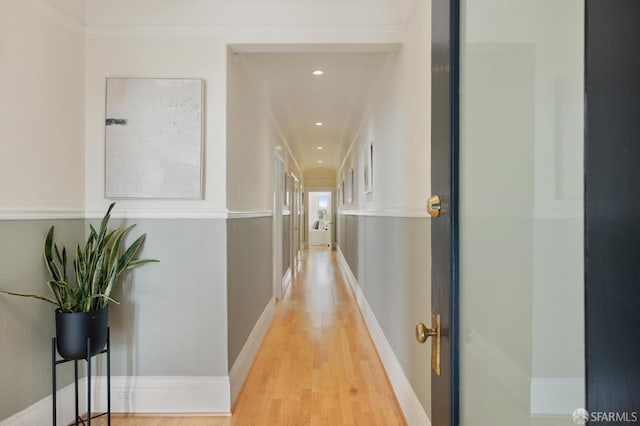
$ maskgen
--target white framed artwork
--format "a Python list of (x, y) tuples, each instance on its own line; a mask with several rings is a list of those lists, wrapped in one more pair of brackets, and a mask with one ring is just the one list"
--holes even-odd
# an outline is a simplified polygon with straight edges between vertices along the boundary
[(105, 158), (105, 198), (201, 199), (203, 195), (203, 162), (202, 158), (203, 134), (204, 80), (198, 79), (106, 78)]

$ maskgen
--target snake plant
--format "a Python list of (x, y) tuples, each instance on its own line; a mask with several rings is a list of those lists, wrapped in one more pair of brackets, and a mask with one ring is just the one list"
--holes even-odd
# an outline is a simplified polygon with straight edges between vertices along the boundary
[(91, 224), (88, 239), (83, 247), (79, 243), (76, 247), (72, 274), (76, 281), (71, 283), (68, 267), (67, 251), (64, 246), (60, 249), (54, 241), (54, 226), (50, 228), (45, 238), (43, 251), (45, 263), (51, 277), (47, 284), (53, 296), (45, 296), (33, 294), (24, 294), (0, 290), (1, 293), (12, 295), (39, 299), (55, 305), (63, 312), (88, 312), (106, 307), (110, 301), (117, 303), (111, 296), (120, 276), (124, 271), (136, 268), (150, 262), (158, 262), (153, 259), (136, 259), (135, 255), (144, 241), (146, 234), (141, 235), (128, 247), (121, 251), (122, 240), (135, 225), (108, 231), (109, 216), (116, 203), (111, 203), (97, 231)]

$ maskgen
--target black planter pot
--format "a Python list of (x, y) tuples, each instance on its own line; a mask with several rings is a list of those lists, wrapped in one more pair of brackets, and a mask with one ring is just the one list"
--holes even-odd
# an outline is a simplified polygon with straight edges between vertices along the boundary
[(63, 358), (77, 360), (87, 358), (87, 338), (91, 337), (90, 346), (90, 352), (89, 356), (93, 356), (103, 350), (107, 341), (108, 327), (108, 306), (97, 311), (74, 313), (64, 313), (57, 309), (56, 312), (56, 335), (57, 351)]

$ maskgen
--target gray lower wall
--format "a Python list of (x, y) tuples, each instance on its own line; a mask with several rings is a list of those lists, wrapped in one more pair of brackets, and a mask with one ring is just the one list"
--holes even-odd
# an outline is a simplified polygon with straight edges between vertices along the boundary
[[(228, 352), (228, 340), (241, 349), (243, 342), (271, 296), (271, 218), (251, 219), (236, 226), (236, 221), (221, 219), (188, 220), (178, 219), (146, 219), (124, 220), (112, 219), (110, 228), (137, 223), (126, 243), (132, 242), (139, 234), (148, 233), (140, 257), (152, 257), (161, 261), (129, 272), (114, 293), (114, 298), (122, 304), (111, 304), (109, 313), (112, 341), (112, 375), (143, 376), (228, 376), (230, 352), (235, 360), (239, 348)], [(51, 339), (54, 335), (54, 307), (44, 302), (0, 295), (0, 421), (50, 395), (50, 373)], [(88, 223), (98, 225), (99, 220), (44, 220), (0, 221), (0, 289), (47, 294), (46, 281), (48, 277), (42, 259), (42, 244), (46, 232), (51, 225), (56, 225), (56, 239), (70, 248), (85, 240)], [(72, 372), (68, 364), (59, 367), (59, 388), (71, 384)], [(227, 300), (227, 250), (231, 253), (229, 286), (232, 296)], [(104, 374), (103, 358), (97, 357), (96, 374)], [(227, 225), (233, 237), (227, 247)], [(255, 288), (237, 286), (237, 282), (254, 285)], [(249, 252), (245, 263), (241, 253), (248, 248)], [(228, 318), (227, 303), (234, 311)]]
[(272, 232), (273, 220), (270, 216), (260, 218), (251, 218), (231, 219), (227, 221), (227, 251), (228, 261), (227, 265), (228, 285), (227, 299), (228, 311), (228, 350), (229, 370), (232, 367), (255, 325), (269, 302), (273, 296), (273, 261)]
[(357, 280), (374, 314), (413, 388), (428, 415), (430, 415), (430, 356), (425, 345), (419, 345), (414, 338), (414, 325), (418, 322), (430, 323), (430, 230), (428, 218), (410, 218), (338, 215), (337, 237), (338, 245)]
[[(143, 233), (148, 234), (140, 257), (154, 258), (160, 261), (132, 271), (122, 281), (114, 295), (121, 305), (110, 304), (110, 323), (112, 339), (112, 375), (145, 376), (227, 376), (227, 312), (226, 307), (227, 267), (226, 219), (136, 219), (126, 221), (126, 225), (138, 224), (130, 233), (127, 244)], [(113, 219), (111, 225), (116, 226), (124, 222)]]
[[(0, 295), (0, 421), (50, 395), (51, 390), (51, 340), (55, 333), (54, 306), (39, 300)], [(51, 225), (56, 225), (55, 239), (68, 247), (74, 247), (74, 242), (84, 240), (84, 220), (16, 220), (0, 221), (0, 288), (11, 291), (48, 295), (49, 291), (46, 283), (49, 278), (43, 261), (42, 248), (45, 235)], [(72, 382), (71, 365), (60, 365), (58, 369), (59, 387), (63, 387)]]

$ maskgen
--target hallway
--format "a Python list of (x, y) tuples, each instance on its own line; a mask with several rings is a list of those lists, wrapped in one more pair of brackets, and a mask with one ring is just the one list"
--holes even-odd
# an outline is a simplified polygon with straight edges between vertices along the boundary
[(162, 418), (144, 417), (116, 418), (113, 424), (138, 426), (173, 425), (191, 426), (206, 425), (218, 426), (239, 425), (343, 425), (392, 426), (406, 424), (354, 299), (340, 273), (334, 253), (324, 248), (312, 248), (306, 252), (285, 298), (277, 304), (276, 315), (233, 410), (233, 417), (199, 417)]

